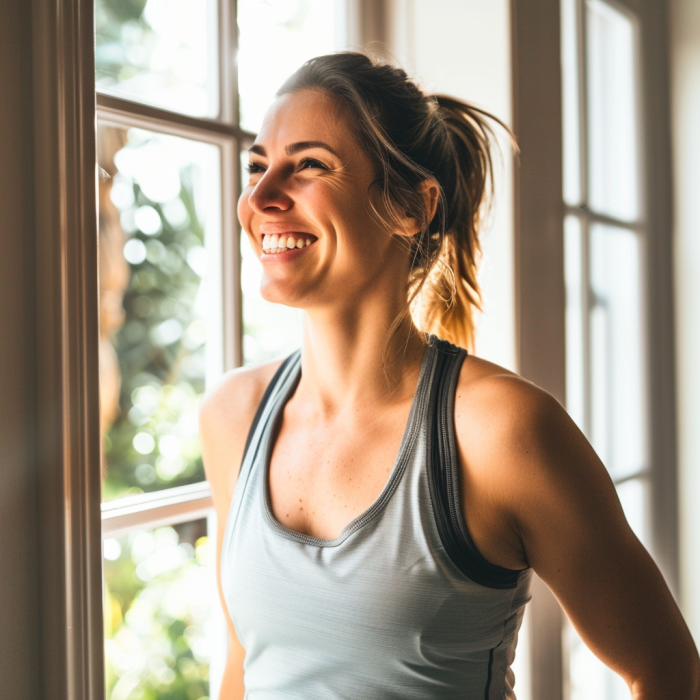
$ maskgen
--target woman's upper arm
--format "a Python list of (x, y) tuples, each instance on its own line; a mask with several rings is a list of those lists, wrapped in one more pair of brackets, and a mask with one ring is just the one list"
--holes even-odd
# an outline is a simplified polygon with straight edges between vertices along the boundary
[(279, 362), (248, 370), (238, 370), (227, 374), (204, 398), (199, 411), (200, 441), (206, 477), (209, 483), (217, 519), (217, 540), (216, 576), (218, 590), (230, 637), (227, 665), (222, 684), (221, 697), (232, 698), (242, 698), (244, 694), (243, 677), (243, 661), (245, 653), (238, 639), (225, 602), (221, 580), (220, 567), (223, 539), (231, 501), (236, 484), (247, 436), (260, 400)]
[(687, 628), (660, 571), (628, 525), (610, 477), (588, 441), (554, 398), (518, 377), (492, 379), (483, 392), (486, 408), (480, 419), (481, 439), (469, 458), (468, 482), (492, 502), (521, 545), (523, 558), (551, 588), (584, 641), (600, 659), (626, 679), (639, 698), (700, 698), (700, 661)]

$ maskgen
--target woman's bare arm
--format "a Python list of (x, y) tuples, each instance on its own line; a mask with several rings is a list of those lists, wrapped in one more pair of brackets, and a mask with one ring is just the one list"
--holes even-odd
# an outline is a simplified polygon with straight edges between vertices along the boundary
[(244, 650), (238, 639), (226, 606), (222, 588), (220, 567), (223, 538), (233, 493), (235, 489), (247, 436), (259, 402), (279, 363), (275, 362), (260, 367), (230, 372), (203, 399), (199, 413), (200, 439), (206, 476), (210, 486), (217, 518), (217, 558), (216, 573), (218, 590), (227, 623), (229, 642), (226, 665), (220, 695), (227, 700), (240, 700), (244, 697), (243, 670)]
[(456, 425), (462, 460), (464, 509), (467, 523), (482, 554), (496, 564), (514, 569), (530, 565), (553, 591), (585, 643), (604, 662), (626, 680), (636, 700), (700, 700), (700, 659), (684, 620), (657, 566), (629, 527), (609, 475), (594, 450), (558, 402), (546, 392), (511, 374), (461, 381), (457, 402)]

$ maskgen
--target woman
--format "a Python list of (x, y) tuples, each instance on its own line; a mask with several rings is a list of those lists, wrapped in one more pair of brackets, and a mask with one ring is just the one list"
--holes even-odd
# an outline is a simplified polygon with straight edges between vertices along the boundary
[(305, 310), (303, 348), (285, 361), (232, 372), (209, 394), (200, 411), (202, 450), (219, 522), (220, 590), (229, 619), (230, 651), (221, 698), (376, 699), (513, 698), (511, 665), (533, 570), (551, 587), (587, 645), (627, 681), (636, 699), (700, 699), (700, 666), (693, 642), (660, 573), (627, 524), (608, 474), (582, 434), (552, 396), (507, 370), (466, 353), (473, 340), (472, 312), (479, 299), (476, 271), (479, 227), (490, 182), (490, 132), (487, 115), (455, 99), (424, 96), (402, 71), (351, 52), (311, 59), (282, 86), (250, 151), (250, 180), (239, 201), (239, 219), (263, 266), (262, 293), (267, 300)]

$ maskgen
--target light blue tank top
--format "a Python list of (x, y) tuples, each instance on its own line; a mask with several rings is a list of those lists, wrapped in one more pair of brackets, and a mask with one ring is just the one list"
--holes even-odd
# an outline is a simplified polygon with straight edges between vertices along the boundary
[(406, 429), (388, 481), (376, 501), (333, 540), (322, 540), (286, 529), (272, 516), (267, 480), (271, 451), (285, 404), (294, 392), (301, 374), (300, 353), (292, 355), (265, 398), (246, 451), (225, 530), (221, 566), (224, 596), (239, 639), (245, 649), (245, 683), (247, 700), (451, 700), (514, 699), (511, 665), (525, 604), (529, 599), (530, 569), (519, 572), (498, 568), (481, 557), (469, 536), (459, 507), (457, 453), (453, 422), (455, 386), (465, 351), (432, 337), (426, 347)]

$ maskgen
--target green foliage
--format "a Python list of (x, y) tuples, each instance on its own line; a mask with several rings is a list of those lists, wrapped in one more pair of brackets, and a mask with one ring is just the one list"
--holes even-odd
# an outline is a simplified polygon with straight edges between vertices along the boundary
[[(200, 535), (207, 530), (205, 520), (183, 526), (159, 528), (155, 530), (133, 533), (118, 540), (108, 540), (106, 546), (112, 559), (105, 560), (105, 637), (107, 697), (111, 700), (209, 700), (209, 651), (203, 628), (210, 613), (207, 587), (213, 587), (211, 572), (213, 559), (208, 538)], [(190, 540), (195, 537), (194, 546)]]
[[(103, 485), (104, 501), (132, 493), (201, 481), (205, 478), (197, 433), (197, 406), (204, 390), (206, 330), (201, 285), (205, 258), (204, 233), (195, 202), (195, 183), (199, 181), (201, 166), (184, 152), (185, 142), (131, 129), (125, 146), (115, 157), (115, 165), (128, 165), (115, 176), (110, 197), (118, 208), (125, 239), (123, 254), (129, 265), (129, 281), (123, 297), (124, 324), (113, 339), (121, 377), (119, 412), (103, 441), (107, 467)], [(204, 628), (209, 620), (214, 581), (205, 520), (105, 540), (105, 661), (108, 700), (209, 700), (209, 653)], [(178, 156), (166, 164), (153, 162), (153, 151), (139, 151), (150, 146)]]
[(137, 183), (133, 183), (134, 193), (133, 211), (145, 206), (152, 207), (160, 219), (160, 231), (150, 236), (137, 229), (130, 240), (142, 242), (146, 252), (143, 260), (131, 264), (130, 282), (124, 297), (125, 322), (115, 339), (122, 381), (119, 415), (108, 433), (104, 448), (108, 466), (104, 487), (105, 501), (135, 490), (150, 491), (176, 484), (180, 485), (203, 480), (204, 475), (196, 428), (198, 402), (204, 390), (204, 322), (195, 313), (194, 306), (201, 279), (188, 263), (188, 256), (203, 251), (203, 231), (194, 206), (190, 173), (183, 172), (179, 201), (184, 205), (175, 226), (165, 214), (162, 205), (147, 198)]
[(109, 16), (112, 26), (116, 23), (124, 23), (128, 21), (137, 21), (141, 18), (147, 2), (147, 0), (98, 0), (97, 6), (104, 10)]

